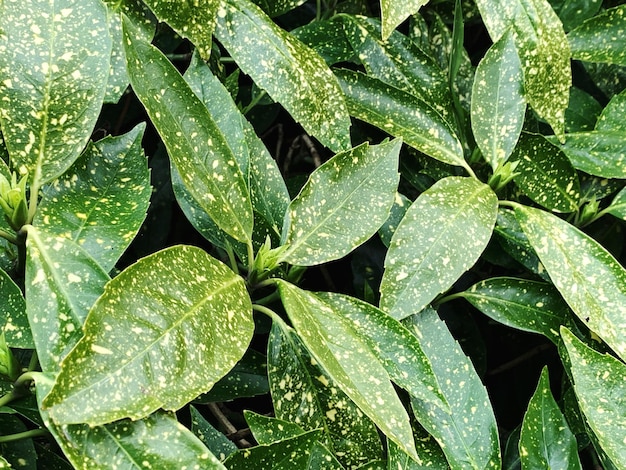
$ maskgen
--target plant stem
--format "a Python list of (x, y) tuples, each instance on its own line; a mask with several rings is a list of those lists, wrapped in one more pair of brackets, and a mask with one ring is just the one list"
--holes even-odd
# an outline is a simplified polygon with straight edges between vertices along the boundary
[(33, 350), (29, 363), (28, 367), (28, 371), (35, 371), (38, 367), (39, 363), (37, 351)]
[(50, 432), (45, 429), (34, 429), (31, 430), (13, 434), (2, 436), (0, 436), (0, 443), (4, 443), (9, 442), (36, 437), (43, 436), (49, 436)]
[(280, 328), (285, 331), (289, 331), (291, 329), (281, 317), (275, 312), (269, 308), (262, 305), (252, 304), (253, 310), (255, 310), (266, 315), (272, 319), (272, 321), (276, 322)]
[(229, 261), (231, 268), (235, 273), (239, 274), (239, 270), (232, 246), (228, 243), (226, 243), (226, 251)]
[(247, 241), (247, 253), (248, 261), (247, 259), (248, 269), (248, 274), (252, 273), (254, 269), (254, 263), (255, 257), (254, 250), (251, 238), (250, 240)]
[(0, 236), (8, 241), (13, 244), (18, 244), (18, 239), (16, 235), (10, 233), (5, 231), (5, 230), (0, 229)]

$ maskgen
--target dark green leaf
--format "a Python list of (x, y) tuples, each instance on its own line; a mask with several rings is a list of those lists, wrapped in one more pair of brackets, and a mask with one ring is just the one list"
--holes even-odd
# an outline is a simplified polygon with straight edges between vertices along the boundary
[[(10, 465), (4, 468), (30, 470), (37, 470), (37, 456), (35, 451), (33, 439), (27, 438), (12, 441), (0, 443), (0, 454)], [(5, 413), (0, 413), (0, 427), (2, 436), (26, 432), (27, 428), (19, 418)]]
[(26, 313), (26, 305), (23, 293), (7, 273), (0, 269), (0, 298), (2, 301), (0, 304), (0, 322), (7, 343), (10, 347), (28, 349), (34, 349), (34, 344), (31, 330)]
[(54, 387), (44, 402), (56, 423), (75, 423), (102, 424), (126, 417), (141, 418), (162, 407), (167, 410), (178, 409), (198, 395), (208, 390), (236, 364), (248, 346), (254, 327), (251, 312), (251, 304), (242, 278), (199, 248), (184, 246), (175, 246), (142, 259), (125, 270), (108, 284), (104, 294), (91, 310), (84, 327), (84, 336), (64, 361)]
[(593, 130), (602, 111), (601, 105), (589, 94), (573, 86), (570, 91), (570, 100), (569, 105), (565, 113), (565, 122), (566, 132), (570, 133), (588, 131)]
[(407, 454), (403, 452), (392, 442), (388, 440), (388, 462), (386, 467), (382, 467), (386, 470), (448, 470), (449, 468), (446, 458), (440, 447), (431, 435), (425, 437), (416, 439), (416, 444), (418, 455), (418, 460), (411, 459)]
[(341, 17), (336, 17), (329, 20), (315, 21), (289, 32), (306, 45), (317, 52), (325, 61), (329, 65), (350, 60), (354, 55), (354, 51), (346, 37), (342, 27)]
[(392, 31), (404, 21), (412, 15), (418, 12), (423, 5), (427, 4), (429, 0), (380, 0), (382, 23), (382, 39), (385, 40), (391, 35)]
[(255, 439), (261, 445), (267, 445), (299, 436), (306, 433), (304, 429), (295, 423), (276, 418), (268, 417), (246, 410), (244, 416)]
[(254, 0), (252, 1), (264, 10), (268, 15), (273, 17), (278, 16), (296, 8), (307, 0)]
[(406, 197), (399, 193), (397, 193), (393, 205), (390, 210), (390, 214), (386, 221), (380, 228), (378, 232), (382, 242), (388, 247), (389, 247), (392, 237), (399, 224), (406, 213), (412, 202)]
[(618, 193), (612, 201), (610, 205), (607, 209), (607, 212), (616, 217), (626, 220), (626, 187)]
[(214, 428), (198, 411), (193, 405), (189, 407), (191, 418), (191, 430), (207, 447), (210, 451), (222, 461), (226, 459), (230, 455), (237, 450), (236, 445), (232, 442), (223, 434)]
[(595, 128), (598, 131), (603, 131), (626, 132), (626, 126), (623, 117), (626, 112), (626, 92), (622, 92), (622, 93), (615, 95), (606, 106), (598, 119)]
[(593, 17), (598, 11), (602, 5), (602, 0), (549, 0), (552, 7), (559, 17), (564, 26), (565, 31), (569, 31), (578, 26), (587, 19)]
[(567, 35), (573, 58), (589, 62), (602, 62), (622, 65), (626, 65), (626, 37), (623, 32), (626, 27), (626, 5), (622, 5), (608, 9), (589, 19), (573, 30)]

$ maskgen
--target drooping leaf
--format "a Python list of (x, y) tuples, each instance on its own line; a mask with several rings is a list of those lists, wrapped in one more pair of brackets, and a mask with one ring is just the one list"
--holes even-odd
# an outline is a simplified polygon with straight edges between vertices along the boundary
[(33, 223), (51, 234), (70, 239), (83, 248), (106, 272), (110, 271), (137, 233), (145, 218), (151, 194), (150, 179), (146, 158), (141, 147), (145, 125), (141, 124), (128, 133), (118, 137), (108, 137), (89, 145), (83, 154), (65, 174), (45, 188), (44, 195)]
[(446, 290), (467, 270), (476, 262), (490, 239), (497, 215), (497, 197), (488, 186), (473, 178), (449, 177), (439, 181), (428, 190), (420, 195), (408, 210), (394, 234), (385, 261), (385, 270), (381, 285), (381, 308), (395, 318), (402, 319), (423, 309), (438, 295)]
[(85, 335), (64, 361), (54, 387), (44, 402), (55, 422), (64, 424), (83, 423), (98, 425), (127, 417), (139, 419), (162, 407), (167, 410), (176, 410), (209, 388), (231, 369), (244, 353), (252, 336), (253, 326), (250, 300), (241, 277), (200, 249), (187, 246), (175, 246), (144, 258), (125, 270), (108, 284), (105, 292), (91, 310), (84, 326)]
[(222, 0), (217, 16), (216, 36), (244, 73), (249, 74), (257, 85), (267, 91), (274, 101), (281, 103), (294, 119), (302, 124), (304, 128), (330, 149), (338, 152), (350, 148), (349, 132), (350, 122), (342, 93), (331, 71), (321, 57), (294, 37), (281, 29), (255, 5), (248, 0)]
[(213, 427), (200, 413), (195, 406), (190, 406), (191, 426), (192, 431), (220, 461), (224, 461), (227, 457), (237, 450), (237, 446), (224, 435)]
[(418, 12), (421, 7), (428, 3), (429, 0), (380, 0), (382, 23), (382, 39), (385, 40), (391, 35), (392, 31), (404, 21), (412, 15)]
[(346, 95), (349, 110), (351, 115), (375, 126), (397, 137), (401, 137), (405, 143), (433, 158), (449, 164), (470, 168), (464, 159), (462, 147), (453, 129), (430, 104), (382, 81), (358, 72), (340, 69), (335, 72)]
[(621, 5), (616, 7), (608, 9), (593, 17), (588, 19), (582, 24), (570, 32), (567, 36), (571, 50), (572, 58), (589, 62), (601, 62), (613, 64), (626, 65), (626, 38), (623, 33), (626, 26), (626, 5)]
[(49, 234), (44, 230), (28, 226), (25, 283), (26, 311), (40, 362), (43, 372), (57, 373), (62, 360), (82, 336), (82, 327), (89, 310), (102, 293), (109, 278), (105, 271), (77, 244), (66, 238)]
[(523, 79), (521, 65), (515, 46), (512, 35), (509, 30), (490, 48), (477, 67), (472, 90), (471, 111), (471, 124), (476, 142), (483, 155), (494, 171), (507, 160), (513, 151), (520, 135), (525, 116), (526, 104), (523, 93)]
[(450, 408), (450, 413), (413, 397), (411, 401), (413, 410), (418, 421), (438, 442), (446, 456), (451, 468), (457, 468), (482, 470), (491, 468), (500, 470), (501, 466), (498, 431), (493, 412), (486, 390), (476, 373), (470, 360), (463, 352), (435, 311), (429, 308), (418, 315), (414, 315), (406, 319), (407, 326), (417, 336), (424, 351), (429, 358)]
[(111, 41), (108, 30), (106, 7), (98, 0), (62, 0), (51, 2), (11, 0), (0, 2), (0, 62), (0, 98), (3, 104), (0, 110), (0, 121), (5, 141), (14, 167), (24, 174), (28, 172), (35, 188), (61, 175), (76, 159), (87, 142), (100, 111), (109, 72)]
[(375, 146), (370, 146), (366, 143), (349, 151), (340, 153), (315, 170), (296, 198), (289, 205), (283, 228), (283, 243), (287, 248), (281, 259), (295, 265), (314, 265), (341, 258), (375, 234), (387, 218), (395, 195), (399, 179), (398, 162), (401, 140), (395, 140)]
[(3, 299), (0, 305), (0, 323), (2, 325), (2, 333), (4, 333), (6, 342), (10, 347), (28, 349), (34, 349), (34, 344), (30, 327), (26, 313), (26, 305), (24, 297), (20, 289), (5, 271), (0, 270), (0, 298)]
[(626, 326), (623, 321), (626, 310), (626, 271), (604, 247), (584, 233), (570, 224), (551, 214), (538, 209), (516, 205), (515, 212), (517, 219), (556, 287), (574, 312), (586, 325), (609, 345), (621, 358), (626, 358)]
[(613, 462), (622, 463), (626, 461), (626, 412), (626, 365), (608, 354), (601, 354), (588, 347), (564, 327), (561, 331), (570, 361), (570, 369), (574, 382), (574, 388), (580, 406), (589, 425), (603, 450)]
[(352, 400), (381, 430), (390, 439), (412, 457), (416, 456), (412, 433), (408, 417), (392, 385), (388, 374), (368, 344), (356, 333), (350, 320), (333, 311), (332, 307), (316, 295), (300, 289), (284, 281), (279, 281), (278, 285), (285, 309), (296, 331), (315, 360), (329, 375), (333, 380)]
[(256, 441), (261, 445), (268, 445), (278, 441), (282, 441), (307, 433), (304, 429), (295, 423), (276, 418), (264, 416), (247, 410), (244, 410), (244, 417)]
[(530, 401), (522, 423), (519, 445), (521, 465), (522, 469), (532, 470), (542, 468), (560, 468), (572, 470), (583, 469), (578, 455), (577, 442), (551, 392), (548, 370), (544, 367), (536, 390)]
[(626, 91), (614, 96), (606, 106), (598, 119), (595, 128), (598, 131), (603, 131), (626, 132), (626, 125), (622, 118), (626, 110)]
[(133, 25), (124, 17), (123, 22), (125, 51), (132, 88), (144, 105), (148, 114), (164, 142), (171, 160), (176, 167), (188, 191), (203, 209), (224, 232), (244, 243), (251, 238), (253, 219), (249, 193), (237, 160), (225, 137), (207, 110), (166, 57), (156, 48), (133, 35)]

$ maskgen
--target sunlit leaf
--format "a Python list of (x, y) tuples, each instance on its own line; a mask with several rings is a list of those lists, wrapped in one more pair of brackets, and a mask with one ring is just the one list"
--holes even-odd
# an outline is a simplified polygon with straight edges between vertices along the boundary
[(573, 58), (589, 62), (601, 62), (622, 65), (626, 65), (626, 37), (623, 33), (626, 26), (626, 5), (621, 5), (614, 8), (610, 8), (587, 20), (567, 35)]
[(30, 327), (26, 313), (26, 303), (22, 291), (5, 271), (0, 270), (0, 298), (3, 299), (0, 305), (0, 324), (3, 325), (1, 331), (4, 333), (6, 342), (10, 347), (14, 347), (26, 349), (34, 349), (34, 344)]
[(392, 31), (404, 21), (412, 15), (418, 12), (423, 5), (427, 4), (429, 0), (380, 0), (382, 23), (382, 39), (385, 40), (391, 35)]

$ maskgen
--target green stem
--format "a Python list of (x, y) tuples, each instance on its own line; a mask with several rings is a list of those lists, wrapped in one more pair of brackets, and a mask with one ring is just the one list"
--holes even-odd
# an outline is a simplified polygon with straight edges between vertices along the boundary
[(275, 291), (270, 294), (264, 297), (257, 300), (256, 303), (259, 304), (263, 305), (270, 304), (277, 300), (280, 297), (278, 291)]
[(39, 167), (36, 170), (30, 190), (30, 198), (29, 203), (27, 220), (26, 224), (31, 224), (34, 218), (37, 209), (38, 203), (39, 192), (40, 188), (39, 177), (40, 170)]
[(229, 261), (231, 268), (235, 273), (239, 274), (239, 270), (238, 266), (232, 246), (228, 243), (226, 243), (226, 251)]
[(252, 273), (254, 269), (254, 263), (255, 257), (253, 244), (251, 239), (250, 238), (247, 242), (247, 255), (248, 261), (247, 259), (248, 269), (248, 274)]
[(29, 363), (28, 367), (28, 371), (35, 371), (38, 367), (39, 363), (37, 351), (33, 350)]
[(48, 430), (40, 428), (13, 434), (2, 436), (0, 436), (0, 443), (10, 442), (25, 439), (43, 436), (48, 436), (51, 434)]
[(242, 114), (246, 115), (246, 114), (260, 102), (267, 92), (263, 91), (257, 95), (242, 111)]
[(515, 209), (522, 206), (521, 204), (511, 201), (505, 200), (499, 200), (498, 203), (500, 207), (507, 207), (513, 209)]
[(252, 306), (254, 310), (264, 314), (269, 317), (275, 322), (285, 331), (291, 329), (281, 317), (275, 312), (269, 308), (262, 305), (254, 304)]
[(16, 235), (10, 233), (5, 231), (5, 230), (0, 229), (0, 236), (8, 241), (13, 244), (18, 244), (18, 239)]

